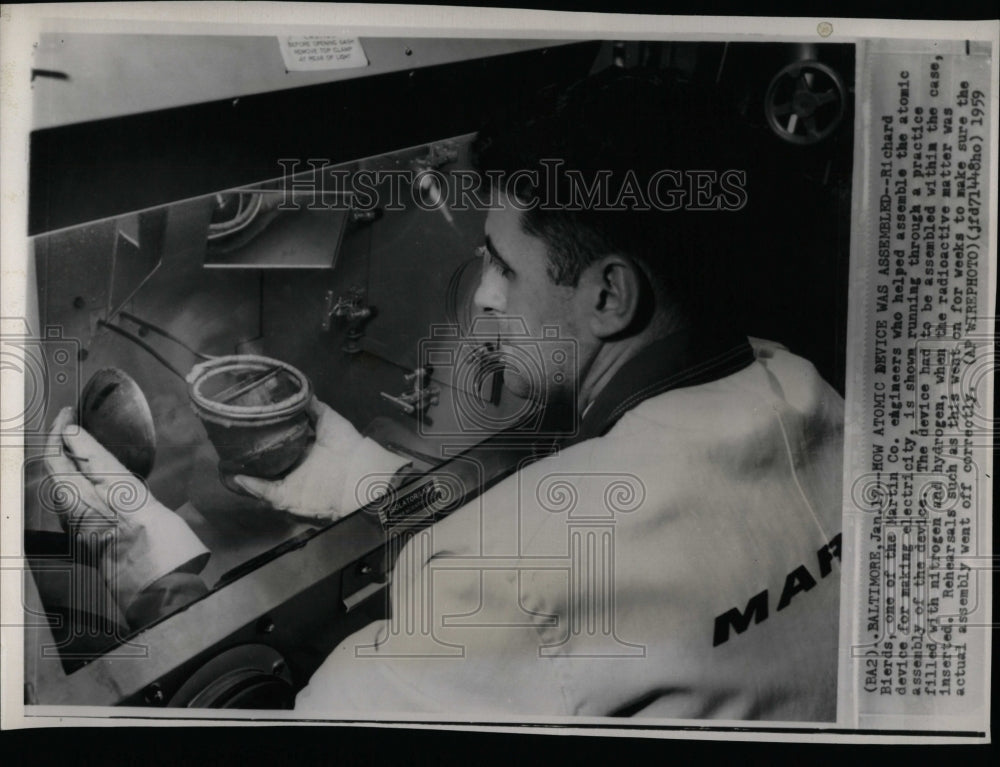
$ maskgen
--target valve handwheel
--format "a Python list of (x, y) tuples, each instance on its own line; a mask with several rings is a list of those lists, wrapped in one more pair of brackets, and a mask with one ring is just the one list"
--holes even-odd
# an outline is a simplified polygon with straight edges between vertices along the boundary
[(845, 112), (846, 90), (842, 79), (832, 68), (817, 61), (807, 60), (793, 63), (783, 68), (771, 81), (765, 99), (765, 113), (770, 127), (781, 138), (791, 143), (805, 145), (818, 143), (833, 133), (842, 121)]

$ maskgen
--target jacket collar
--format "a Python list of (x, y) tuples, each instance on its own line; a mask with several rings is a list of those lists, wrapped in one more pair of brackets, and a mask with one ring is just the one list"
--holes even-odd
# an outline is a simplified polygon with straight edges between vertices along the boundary
[(647, 399), (673, 389), (699, 385), (723, 378), (745, 368), (755, 360), (754, 352), (746, 337), (732, 332), (711, 338), (683, 338), (676, 334), (657, 340), (643, 348), (623, 365), (587, 407), (581, 416), (575, 436), (564, 442), (563, 446), (606, 434), (626, 412)]
[(469, 452), (483, 471), (481, 489), (486, 489), (526, 464), (538, 460), (577, 443), (606, 434), (625, 413), (647, 399), (673, 389), (708, 383), (738, 372), (753, 362), (756, 357), (746, 337), (733, 334), (720, 334), (710, 339), (683, 339), (678, 336), (671, 336), (649, 344), (623, 365), (584, 411), (575, 428), (567, 428), (567, 419), (550, 409), (543, 413), (540, 431), (548, 435), (543, 437), (536, 432), (527, 435), (516, 426), (493, 435)]

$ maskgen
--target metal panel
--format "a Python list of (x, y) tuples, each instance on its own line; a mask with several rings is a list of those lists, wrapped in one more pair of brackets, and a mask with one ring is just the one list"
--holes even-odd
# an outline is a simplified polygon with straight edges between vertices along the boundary
[(599, 45), (583, 42), (460, 61), (164, 109), (119, 117), (35, 130), (31, 136), (29, 182), (29, 234), (36, 234), (273, 179), (282, 172), (281, 158), (324, 159), (336, 164), (477, 130), (492, 104), (512, 102), (546, 83), (587, 72)]
[[(40, 35), (32, 64), (37, 73), (33, 83), (34, 109), (32, 126), (34, 130), (275, 91), (565, 44), (565, 41), (464, 38), (360, 38), (369, 66), (362, 68), (304, 72), (286, 71), (276, 35), (264, 36), (48, 33)], [(37, 75), (39, 71), (65, 74), (66, 78)], [(308, 34), (323, 34), (328, 31), (319, 27)]]
[[(449, 189), (443, 190), (447, 202), (438, 210), (422, 210), (411, 201), (411, 191), (406, 189), (401, 197), (408, 203), (404, 209), (387, 211), (372, 227), (370, 274), (368, 292), (369, 300), (378, 310), (378, 316), (366, 327), (365, 348), (411, 370), (418, 364), (418, 343), (430, 337), (434, 326), (447, 322), (447, 308), (470, 298), (458, 295), (458, 273), (460, 268), (473, 257), (475, 248), (483, 242), (486, 211), (473, 209), (452, 212), (447, 201)], [(430, 145), (423, 145), (383, 158), (385, 164), (400, 170), (410, 170), (430, 151)], [(452, 172), (470, 168), (469, 148), (473, 135), (452, 139), (457, 155), (455, 161), (439, 168), (446, 181)], [(382, 198), (387, 199), (387, 190), (382, 188)]]

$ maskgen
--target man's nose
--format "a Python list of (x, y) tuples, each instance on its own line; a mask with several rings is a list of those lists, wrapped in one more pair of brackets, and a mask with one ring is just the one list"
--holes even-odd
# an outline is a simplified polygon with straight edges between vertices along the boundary
[(484, 269), (481, 275), (479, 284), (473, 298), (473, 302), (477, 310), (484, 312), (503, 312), (505, 308), (505, 300), (501, 276), (488, 269)]

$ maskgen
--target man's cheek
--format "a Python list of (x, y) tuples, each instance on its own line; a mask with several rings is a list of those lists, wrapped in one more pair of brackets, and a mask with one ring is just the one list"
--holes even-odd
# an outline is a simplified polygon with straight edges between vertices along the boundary
[(549, 383), (549, 373), (544, 366), (539, 343), (535, 341), (523, 341), (514, 343), (504, 342), (501, 347), (501, 358), (503, 365), (505, 387), (521, 397), (536, 400), (543, 400), (547, 394)]
[(503, 381), (503, 386), (506, 391), (513, 395), (522, 399), (530, 399), (530, 387), (525, 379), (514, 373), (510, 373), (505, 370)]

